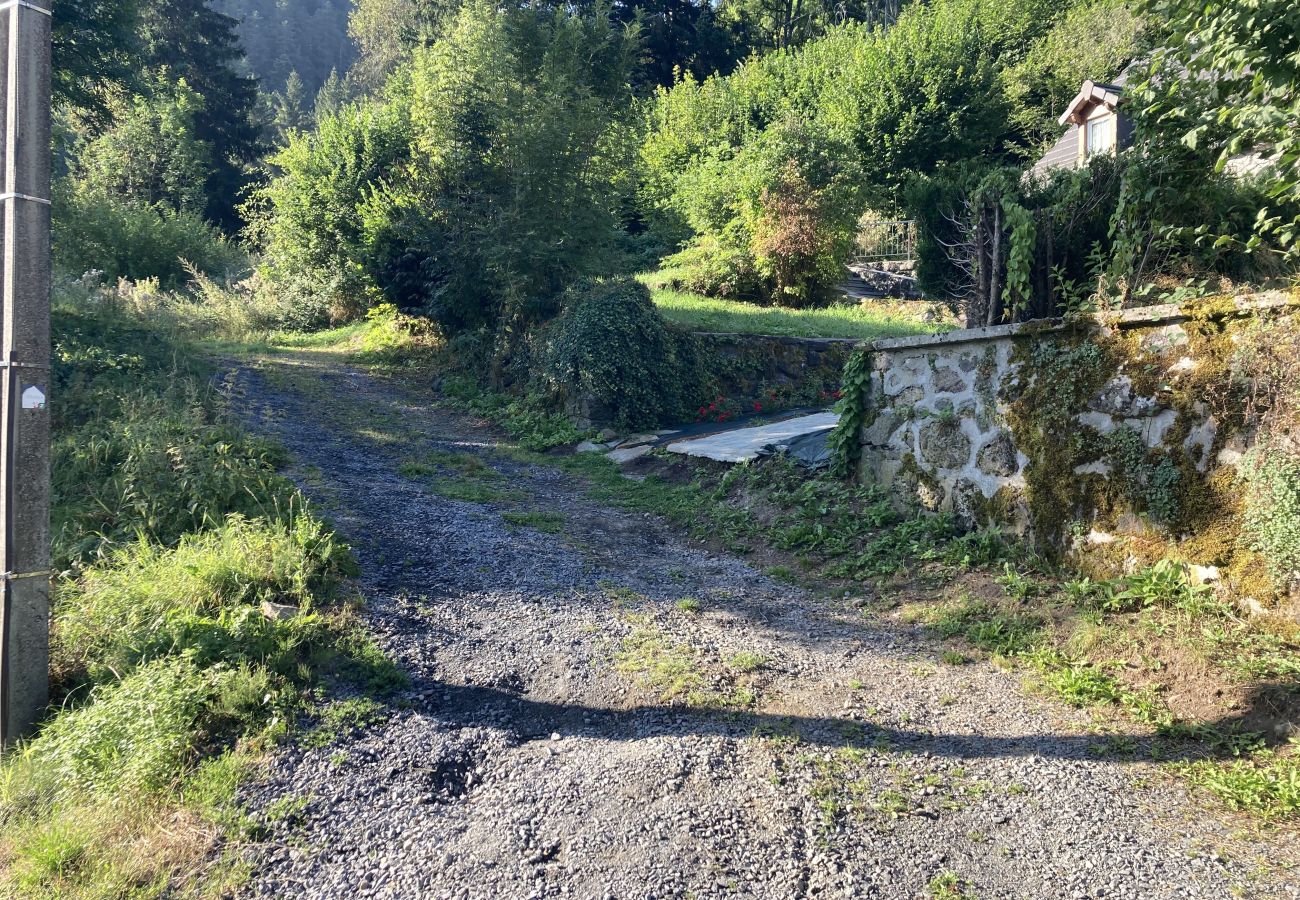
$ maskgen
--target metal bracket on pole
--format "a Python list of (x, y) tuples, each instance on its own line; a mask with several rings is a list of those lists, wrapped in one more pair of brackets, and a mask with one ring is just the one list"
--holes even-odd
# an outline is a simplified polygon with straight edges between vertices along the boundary
[(21, 573), (7, 572), (0, 573), (0, 580), (7, 582), (23, 579), (43, 577), (50, 578), (53, 574), (52, 570), (39, 571)]
[(52, 201), (48, 199), (17, 192), (7, 192), (0, 195), (0, 201), (5, 201), (13, 199), (19, 199), (38, 203), (49, 206), (52, 205)]
[(0, 369), (11, 368), (21, 368), (43, 370), (49, 370), (52, 366), (48, 363), (33, 363), (14, 361), (8, 361), (0, 360)]
[(0, 3), (0, 12), (7, 10), (14, 7), (24, 7), (43, 14), (52, 17), (52, 10), (40, 6), (23, 0), (7, 0), (7, 2)]

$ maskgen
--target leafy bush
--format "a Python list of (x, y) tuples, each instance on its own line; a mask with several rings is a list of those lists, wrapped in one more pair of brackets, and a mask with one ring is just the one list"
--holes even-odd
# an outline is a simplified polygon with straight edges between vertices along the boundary
[(724, 246), (716, 235), (706, 234), (699, 237), (682, 250), (665, 258), (664, 267), (655, 275), (671, 287), (709, 296), (753, 300), (761, 299), (763, 295), (755, 261), (748, 247)]
[(206, 205), (206, 180), (213, 163), (211, 145), (197, 136), (195, 118), (203, 109), (203, 99), (182, 80), (172, 84), (161, 81), (151, 87), (150, 96), (136, 96), (119, 104), (113, 125), (78, 148), (74, 171), (78, 183), (91, 192), (142, 207), (157, 206), (173, 210), (187, 210), (201, 216)]
[(315, 131), (291, 133), (288, 146), (271, 160), (281, 174), (265, 187), (252, 207), (253, 221), (249, 234), (264, 246), (266, 273), (275, 284), (308, 310), (303, 316), (305, 325), (318, 325), (368, 306), (374, 289), (360, 264), (364, 249), (361, 203), (374, 191), (397, 173), (409, 158), (411, 134), (408, 106), (398, 97), (389, 101), (348, 106), (321, 118)]
[(278, 282), (311, 281), (328, 272), (340, 312), (355, 316), (381, 297), (403, 311), (429, 314), (447, 335), (496, 324), (502, 314), (525, 325), (552, 314), (554, 297), (574, 278), (603, 270), (613, 248), (625, 178), (626, 141), (619, 123), (630, 102), (628, 79), (635, 57), (633, 35), (613, 26), (605, 14), (578, 15), (535, 8), (506, 9), (475, 1), (447, 18), (439, 40), (419, 50), (389, 81), (380, 100), (365, 102), (324, 120), (319, 135), (295, 138), (276, 162), (285, 172), (263, 192), (259, 234), (265, 237), (270, 271)]
[[(799, 48), (752, 58), (731, 74), (698, 81), (687, 76), (671, 89), (658, 91), (648, 109), (640, 152), (641, 200), (647, 222), (667, 245), (706, 238), (730, 249), (737, 264), (753, 257), (774, 296), (806, 300), (808, 288), (835, 278), (849, 248), (855, 220), (867, 203), (880, 210), (896, 210), (907, 178), (958, 160), (1003, 155), (1004, 146), (1024, 140), (1009, 120), (1010, 105), (1000, 82), (1001, 68), (1018, 64), (1027, 49), (1065, 10), (1042, 0), (938, 0), (909, 6), (890, 29), (845, 25)], [(767, 228), (759, 227), (759, 243), (769, 250), (798, 246), (798, 252), (768, 253), (751, 242), (764, 211), (760, 199), (768, 190)], [(791, 161), (808, 187), (799, 186), (785, 170)]]
[(190, 278), (184, 263), (188, 262), (201, 271), (224, 277), (247, 269), (247, 255), (195, 212), (124, 200), (100, 190), (60, 183), (55, 190), (53, 253), (57, 267), (74, 275), (93, 270), (101, 271), (111, 282), (120, 277), (138, 280), (156, 278), (169, 289), (183, 284)]
[(590, 401), (596, 408), (594, 418), (614, 421), (627, 428), (650, 426), (668, 419), (683, 417), (706, 389), (692, 336), (671, 329), (656, 310), (646, 287), (631, 279), (613, 279), (576, 287), (565, 295), (561, 313), (540, 337), (541, 381), (547, 390), (572, 402)]
[[(1169, 26), (1174, 37), (1158, 55), (1154, 69), (1165, 73), (1137, 86), (1142, 120), (1152, 121), (1175, 142), (1194, 151), (1206, 147), (1220, 169), (1234, 155), (1261, 151), (1270, 164), (1261, 174), (1260, 189), (1274, 202), (1258, 204), (1244, 244), (1252, 252), (1268, 247), (1295, 260), (1300, 250), (1300, 140), (1294, 125), (1294, 87), (1300, 80), (1300, 7), (1290, 0), (1252, 0), (1248, 3), (1225, 0), (1146, 0), (1142, 6)], [(1205, 234), (1214, 239), (1216, 218), (1200, 219)], [(1215, 241), (1237, 241), (1241, 235), (1229, 232)]]

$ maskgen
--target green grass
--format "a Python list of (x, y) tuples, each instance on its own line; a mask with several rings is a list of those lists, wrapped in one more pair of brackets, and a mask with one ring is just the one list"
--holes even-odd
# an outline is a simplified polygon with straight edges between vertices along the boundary
[(506, 512), (502, 514), (502, 519), (508, 524), (513, 526), (531, 528), (545, 533), (554, 534), (560, 533), (567, 519), (562, 514), (546, 511), (528, 511), (526, 512)]
[(709, 705), (708, 684), (701, 671), (701, 663), (689, 646), (673, 641), (657, 628), (647, 625), (638, 628), (625, 638), (615, 656), (615, 666), (618, 672), (632, 679), (637, 686), (661, 700), (669, 702), (680, 700), (691, 706)]
[(675, 607), (680, 611), (690, 614), (698, 614), (702, 609), (702, 605), (699, 600), (691, 597), (683, 597), (674, 602)]
[(479, 481), (442, 478), (432, 480), (431, 487), (434, 492), (447, 499), (482, 504), (504, 504), (522, 501), (525, 495), (518, 491), (499, 487)]
[(822, 308), (792, 309), (759, 306), (755, 304), (709, 297), (670, 289), (652, 287), (652, 295), (657, 308), (670, 321), (695, 331), (775, 335), (779, 336), (875, 339), (930, 333), (935, 329), (915, 317), (888, 307), (838, 304)]
[(768, 660), (764, 655), (750, 651), (741, 651), (731, 656), (727, 663), (731, 668), (739, 672), (751, 673), (763, 668), (767, 665)]
[(1191, 782), (1211, 792), (1233, 808), (1251, 813), (1267, 821), (1280, 821), (1300, 817), (1300, 740), (1293, 740), (1290, 745), (1276, 751), (1260, 749), (1250, 757), (1225, 763), (1210, 760), (1200, 761), (1185, 766), (1184, 771)]
[(969, 891), (967, 882), (954, 872), (948, 870), (944, 870), (934, 877), (927, 886), (927, 892), (931, 900), (968, 900), (974, 896)]

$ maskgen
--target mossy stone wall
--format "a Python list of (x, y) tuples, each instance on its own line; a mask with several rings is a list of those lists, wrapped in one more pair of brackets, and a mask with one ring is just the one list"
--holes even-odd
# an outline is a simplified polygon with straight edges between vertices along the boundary
[(1047, 550), (1111, 545), (1121, 533), (1177, 542), (1202, 566), (1230, 565), (1234, 553), (1224, 535), (1233, 532), (1241, 510), (1237, 464), (1251, 444), (1252, 427), (1242, 414), (1248, 389), (1230, 375), (1238, 335), (1259, 317), (1294, 317), (1300, 310), (1293, 294), (1269, 293), (1243, 297), (1216, 297), (1183, 306), (1160, 306), (1070, 320), (1050, 320), (870, 343), (873, 368), (861, 435), (860, 478), (888, 486), (899, 506), (949, 513), (972, 528), (995, 524), (1022, 533)]
[(852, 339), (806, 338), (726, 333), (695, 333), (704, 363), (711, 378), (710, 391), (748, 410), (757, 402), (766, 411), (770, 409), (810, 405), (828, 405), (831, 395), (839, 389), (842, 370), (856, 342)]

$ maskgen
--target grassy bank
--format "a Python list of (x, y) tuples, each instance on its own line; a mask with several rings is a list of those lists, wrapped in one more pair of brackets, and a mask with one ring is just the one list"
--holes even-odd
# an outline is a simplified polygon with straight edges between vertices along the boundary
[(356, 568), (349, 550), (279, 471), (283, 450), (241, 429), (230, 417), (196, 350), (160, 316), (145, 321), (127, 311), (105, 292), (82, 291), (62, 297), (54, 312), (53, 554), (57, 571), (52, 600), (52, 712), (30, 740), (5, 755), (0, 770), (0, 896), (77, 898), (162, 896), (178, 891), (222, 890), (242, 877), (236, 861), (204, 866), (215, 842), (257, 836), (234, 803), (235, 789), (265, 749), (294, 730), (315, 688), (337, 682), (380, 693), (401, 681), (398, 671), (376, 651), (355, 623), (346, 583)]
[(869, 340), (934, 332), (938, 325), (923, 321), (922, 314), (933, 304), (899, 301), (883, 301), (865, 304), (842, 303), (820, 308), (790, 309), (709, 297), (672, 288), (662, 272), (638, 277), (650, 289), (656, 306), (669, 321), (695, 331), (756, 334), (797, 337), (855, 338)]

